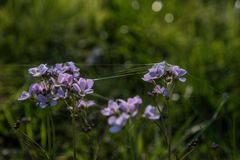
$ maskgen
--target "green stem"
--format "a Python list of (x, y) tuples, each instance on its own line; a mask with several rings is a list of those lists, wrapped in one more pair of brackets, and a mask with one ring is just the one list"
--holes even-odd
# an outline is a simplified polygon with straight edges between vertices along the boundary
[(48, 150), (50, 158), (53, 159), (52, 152), (52, 144), (51, 146), (52, 143), (51, 130), (50, 117), (49, 108), (47, 108), (47, 115), (46, 113), (47, 117), (46, 116), (47, 123), (47, 136), (48, 142), (47, 140), (48, 144)]
[(180, 158), (180, 160), (183, 160), (195, 150), (193, 149), (192, 149), (189, 151)]
[(169, 102), (167, 99), (166, 107), (167, 105), (168, 119), (167, 129), (168, 135), (168, 159), (171, 160), (171, 135), (172, 137), (171, 132), (171, 125), (170, 118), (169, 119), (170, 115), (169, 109), (170, 111), (169, 106)]
[(51, 133), (52, 139), (52, 143), (51, 141), (52, 149), (52, 156), (54, 160), (55, 158), (55, 128), (53, 120), (52, 112), (50, 108), (49, 111), (50, 117), (49, 115), (50, 119), (50, 122), (52, 134)]
[(76, 142), (75, 144), (76, 138), (76, 129), (75, 114), (75, 108), (77, 108), (73, 106), (72, 119), (72, 127), (73, 141), (73, 154), (74, 160), (78, 160), (76, 158)]
[(129, 120), (128, 127), (128, 133), (129, 147), (130, 149), (129, 150), (130, 154), (128, 155), (132, 156), (128, 159), (134, 160), (138, 159), (137, 158), (135, 145), (134, 140), (133, 138), (134, 134), (132, 126), (132, 124), (131, 120)]

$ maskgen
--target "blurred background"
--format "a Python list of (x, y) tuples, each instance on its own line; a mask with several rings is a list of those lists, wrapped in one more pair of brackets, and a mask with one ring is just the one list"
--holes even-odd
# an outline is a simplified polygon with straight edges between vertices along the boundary
[[(240, 159), (239, 109), (240, 81), (239, 77), (240, 59), (240, 0), (184, 0), (86, 0), (0, 0), (0, 160), (13, 159), (31, 159), (25, 149), (20, 145), (19, 140), (12, 127), (15, 122), (23, 117), (31, 118), (31, 122), (23, 126), (24, 132), (35, 141), (41, 143), (40, 124), (43, 111), (37, 108), (31, 103), (17, 103), (17, 96), (35, 80), (27, 74), (28, 68), (36, 66), (42, 63), (52, 64), (71, 61), (76, 63), (84, 77), (92, 78), (113, 77), (100, 80), (95, 82), (95, 92), (105, 97), (112, 98), (126, 98), (139, 94), (144, 100), (144, 105), (152, 103), (151, 98), (145, 93), (151, 89), (150, 84), (145, 83), (140, 79), (150, 64), (165, 60), (171, 64), (177, 64), (188, 71), (187, 80), (184, 84), (179, 83), (174, 94), (172, 106), (173, 142), (177, 146), (173, 154), (180, 155), (187, 149), (187, 144), (199, 133), (197, 148), (190, 154), (189, 159)], [(128, 149), (127, 129), (113, 135), (107, 132), (106, 118), (99, 116), (94, 109), (89, 116), (96, 126), (88, 133), (82, 132), (79, 125), (78, 137), (79, 159), (93, 159), (94, 152), (98, 159), (128, 159)], [(166, 148), (160, 143), (162, 139), (158, 129), (148, 120), (135, 119), (134, 125), (136, 150), (139, 159), (154, 160), (164, 157)], [(54, 118), (56, 123), (57, 153), (57, 159), (68, 159), (72, 156), (70, 118), (65, 105), (55, 107)], [(106, 105), (107, 101), (100, 96), (92, 98), (101, 106)], [(207, 127), (202, 129), (202, 124)]]

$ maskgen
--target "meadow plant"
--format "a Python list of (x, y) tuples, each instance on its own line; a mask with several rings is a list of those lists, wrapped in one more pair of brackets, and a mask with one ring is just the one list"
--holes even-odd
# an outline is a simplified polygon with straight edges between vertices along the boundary
[[(76, 145), (75, 141), (76, 135), (76, 122), (75, 118), (78, 114), (78, 113), (87, 108), (94, 106), (95, 102), (87, 98), (87, 95), (94, 93), (93, 86), (95, 80), (84, 78), (80, 75), (80, 69), (72, 62), (68, 62), (66, 63), (60, 63), (53, 66), (49, 66), (45, 64), (42, 64), (37, 67), (31, 68), (27, 71), (34, 77), (37, 78), (37, 82), (32, 84), (27, 91), (23, 91), (18, 100), (22, 101), (27, 100), (31, 100), (35, 102), (37, 107), (43, 108), (50, 108), (57, 105), (59, 101), (63, 101), (67, 105), (66, 109), (71, 111), (73, 130), (73, 143), (74, 159), (76, 159)], [(141, 115), (141, 117), (148, 119), (154, 122), (162, 131), (166, 140), (168, 148), (168, 159), (171, 160), (171, 125), (168, 116), (161, 116), (164, 115), (169, 115), (169, 102), (175, 85), (177, 81), (183, 82), (187, 81), (185, 77), (187, 71), (176, 65), (169, 64), (164, 61), (153, 65), (143, 77), (142, 80), (153, 85), (153, 89), (147, 93), (154, 98), (162, 97), (165, 105), (161, 107), (157, 104), (150, 104), (145, 107), (144, 111)], [(109, 131), (112, 133), (116, 133), (125, 127), (128, 121), (137, 116), (139, 112), (139, 107), (142, 105), (143, 101), (141, 97), (137, 95), (126, 100), (122, 99), (113, 100), (109, 99), (107, 106), (102, 108), (100, 112), (103, 116), (108, 117), (107, 123), (110, 126)], [(54, 159), (54, 151), (48, 153), (52, 154), (51, 158)], [(54, 128), (50, 126), (49, 129), (54, 131)], [(51, 145), (47, 148), (51, 150)], [(49, 137), (52, 134), (48, 134)]]
[[(31, 85), (30, 86), (28, 91), (24, 91), (18, 99), (20, 101), (29, 99), (35, 102), (37, 107), (43, 108), (55, 106), (57, 105), (59, 101), (63, 101), (67, 105), (66, 109), (70, 110), (72, 119), (73, 129), (73, 141), (74, 155), (74, 159), (76, 159), (76, 146), (75, 142), (76, 138), (76, 125), (75, 118), (82, 109), (90, 107), (96, 104), (91, 100), (87, 100), (86, 96), (93, 93), (93, 89), (94, 82), (93, 80), (84, 78), (80, 76), (80, 69), (72, 62), (68, 62), (64, 63), (60, 63), (53, 66), (47, 66), (46, 64), (42, 64), (37, 67), (31, 68), (28, 71), (32, 76), (37, 78), (39, 81)], [(54, 159), (54, 151), (52, 151), (54, 148), (54, 139), (50, 138), (47, 142), (52, 145), (49, 145), (48, 149), (52, 159)], [(53, 122), (48, 127), (48, 132), (50, 129), (55, 137)], [(48, 133), (48, 139), (51, 135), (51, 133)], [(48, 116), (51, 117), (51, 115)]]

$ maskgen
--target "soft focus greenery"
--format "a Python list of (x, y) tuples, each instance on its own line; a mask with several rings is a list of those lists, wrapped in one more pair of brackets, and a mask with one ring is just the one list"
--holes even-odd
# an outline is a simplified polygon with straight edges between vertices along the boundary
[[(240, 159), (239, 149), (240, 139), (239, 131), (240, 121), (239, 102), (240, 88), (239, 74), (240, 62), (240, 1), (230, 0), (187, 0), (183, 1), (177, 0), (161, 0), (162, 7), (160, 11), (154, 12), (152, 8), (153, 0), (23, 0), (0, 0), (0, 138), (0, 159), (31, 159), (28, 152), (29, 148), (22, 148), (21, 140), (14, 131), (12, 127), (15, 122), (22, 117), (31, 117), (31, 122), (21, 128), (28, 136), (40, 144), (43, 132), (40, 126), (44, 111), (27, 102), (19, 103), (17, 98), (23, 90), (27, 88), (34, 79), (27, 74), (27, 69), (42, 63), (53, 64), (59, 62), (74, 61), (80, 68), (83, 76), (91, 78), (98, 78), (119, 75), (125, 73), (129, 73), (130, 69), (140, 67), (144, 64), (159, 62), (164, 60), (172, 64), (176, 64), (188, 70), (187, 83), (177, 83), (175, 95), (180, 98), (171, 103), (171, 121), (173, 125), (173, 143), (176, 144), (175, 155), (181, 155), (186, 151), (188, 143), (199, 133), (199, 143), (194, 151), (189, 155), (188, 159)], [(80, 123), (78, 127), (78, 137), (77, 141), (79, 159), (124, 159), (128, 159), (128, 133), (127, 128), (117, 134), (109, 134), (106, 119), (98, 113), (100, 106), (105, 106), (108, 102), (102, 98), (94, 97), (98, 105), (90, 116), (90, 120), (95, 123), (95, 127), (88, 133), (82, 132)], [(95, 81), (95, 93), (110, 98), (125, 98), (136, 95), (142, 96), (145, 102), (141, 110), (148, 104), (153, 102), (146, 93), (150, 90), (150, 85), (142, 81), (140, 77), (144, 74), (141, 69), (137, 74), (121, 77)], [(139, 159), (153, 160), (166, 158), (166, 148), (161, 144), (162, 136), (151, 121), (138, 118), (133, 121), (135, 149)], [(67, 159), (72, 156), (71, 131), (71, 119), (65, 105), (60, 105), (54, 108), (54, 120), (56, 124), (57, 156), (59, 160)], [(204, 129), (198, 126), (207, 123), (210, 125)], [(214, 150), (211, 143), (216, 143), (220, 146)], [(201, 131), (194, 131), (198, 127)]]

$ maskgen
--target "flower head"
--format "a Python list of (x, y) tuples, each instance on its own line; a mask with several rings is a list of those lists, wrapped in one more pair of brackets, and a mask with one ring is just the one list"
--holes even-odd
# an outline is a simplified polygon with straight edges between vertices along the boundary
[(165, 63), (164, 61), (160, 63), (158, 63), (153, 66), (147, 71), (150, 71), (146, 74), (144, 76), (142, 79), (147, 82), (152, 82), (152, 80), (162, 77), (165, 73)]
[(71, 74), (65, 73), (60, 73), (58, 77), (58, 83), (62, 85), (70, 86), (73, 82), (73, 76)]
[(83, 108), (81, 107), (87, 108), (91, 107), (95, 105), (95, 102), (91, 100), (87, 101), (81, 100), (79, 100), (78, 108)]
[(93, 93), (93, 89), (92, 89), (94, 82), (93, 80), (89, 79), (80, 78), (75, 84), (74, 82), (72, 86), (78, 94), (83, 97), (87, 95), (88, 94), (89, 94)]
[(30, 94), (28, 92), (24, 91), (23, 91), (21, 95), (18, 99), (20, 101), (25, 100), (29, 98), (30, 98)]
[(153, 95), (157, 95), (161, 94), (166, 97), (168, 97), (168, 90), (164, 87), (159, 86), (161, 85), (156, 85), (153, 90), (152, 93)]
[(125, 125), (127, 121), (130, 117), (134, 117), (137, 114), (139, 105), (142, 104), (142, 99), (138, 96), (134, 96), (136, 97), (130, 98), (129, 97), (127, 101), (120, 99), (116, 101), (110, 100), (108, 102), (108, 106), (102, 109), (101, 111), (102, 115), (110, 117), (108, 119), (108, 123), (111, 127), (110, 128), (110, 132), (114, 133), (119, 131)]
[(29, 91), (30, 94), (37, 94), (42, 93), (47, 90), (46, 86), (42, 83), (44, 82), (39, 82), (41, 83), (35, 83), (30, 86)]
[(178, 81), (184, 82), (187, 80), (185, 79), (187, 78), (183, 77), (187, 72), (187, 71), (183, 69), (178, 66), (175, 65), (175, 66), (170, 67), (170, 71), (173, 75), (174, 78), (180, 80)]
[(124, 113), (123, 113), (118, 116), (113, 116), (109, 117), (108, 122), (109, 125), (111, 126), (109, 130), (111, 133), (115, 133), (119, 131), (126, 123), (130, 116), (128, 114)]
[(130, 98), (129, 97), (127, 101), (123, 100), (120, 99), (119, 102), (120, 102), (119, 106), (122, 111), (130, 114), (131, 116), (135, 116), (137, 114), (138, 110), (137, 110), (139, 105), (142, 104), (142, 99), (138, 96), (134, 96), (136, 97)]
[(45, 95), (39, 94), (37, 97), (38, 103), (37, 101), (37, 106), (39, 106), (41, 108), (45, 108), (50, 105), (51, 106), (56, 106), (57, 105), (57, 101), (49, 94)]
[(119, 107), (118, 103), (112, 100), (109, 100), (108, 102), (108, 106), (107, 107), (102, 109), (101, 111), (102, 115), (106, 116), (110, 116), (119, 112)]
[[(93, 89), (92, 88), (94, 83), (93, 80), (89, 79), (80, 78), (80, 69), (72, 62), (68, 62), (64, 63), (59, 63), (49, 67), (45, 64), (41, 64), (37, 67), (31, 68), (28, 70), (31, 75), (35, 77), (41, 77), (40, 82), (34, 83), (30, 86), (28, 92), (24, 91), (18, 100), (25, 100), (30, 98), (37, 101), (36, 105), (42, 108), (49, 106), (55, 106), (59, 100), (64, 99), (81, 96), (82, 99), (85, 95), (93, 93)], [(90, 107), (95, 103), (92, 101), (87, 101), (85, 98), (84, 101), (79, 101), (78, 107)]]
[(48, 68), (46, 65), (47, 64), (41, 64), (37, 67), (31, 68), (27, 71), (34, 77), (39, 77), (43, 75), (47, 72)]
[(144, 117), (151, 120), (156, 120), (160, 118), (160, 116), (157, 112), (156, 107), (150, 106), (152, 105), (148, 105), (145, 109), (143, 116)]

